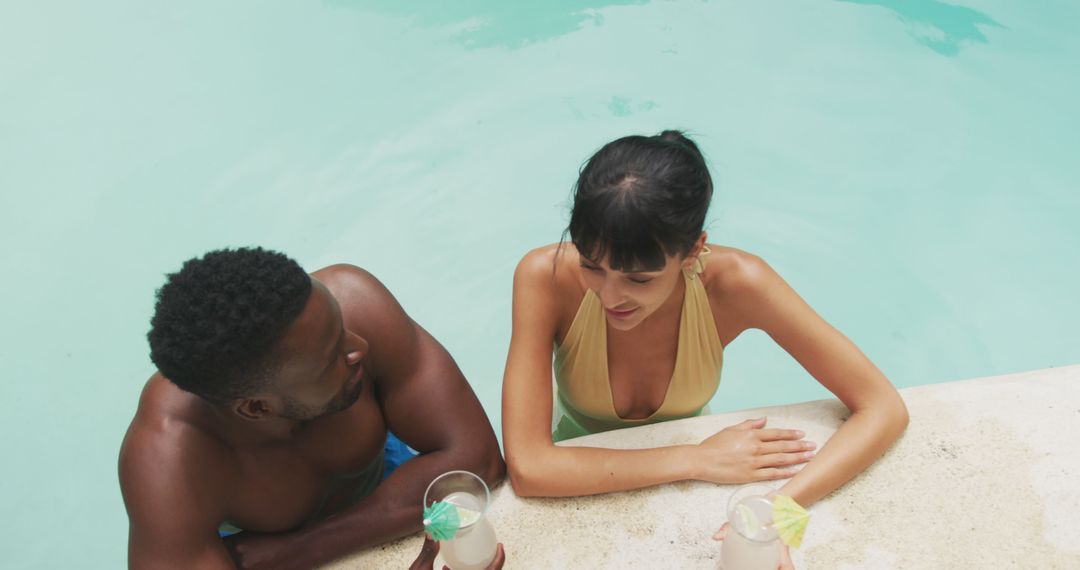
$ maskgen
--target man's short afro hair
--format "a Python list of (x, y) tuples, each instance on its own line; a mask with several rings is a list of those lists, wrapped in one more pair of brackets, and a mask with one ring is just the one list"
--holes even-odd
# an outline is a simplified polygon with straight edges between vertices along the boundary
[(157, 291), (155, 312), (148, 335), (151, 359), (165, 377), (182, 389), (216, 403), (247, 396), (262, 388), (272, 362), (271, 351), (303, 309), (310, 295), (312, 285), (310, 277), (296, 262), (283, 254), (256, 247), (212, 251), (202, 257), (186, 261), (179, 272), (168, 275), (166, 283)]

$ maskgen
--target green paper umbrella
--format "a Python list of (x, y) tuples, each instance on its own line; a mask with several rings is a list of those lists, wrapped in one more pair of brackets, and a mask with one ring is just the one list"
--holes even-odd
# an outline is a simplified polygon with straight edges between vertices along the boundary
[(453, 539), (461, 525), (461, 518), (455, 505), (442, 501), (438, 501), (423, 510), (423, 522), (425, 529), (432, 538), (438, 541), (443, 541)]
[(424, 526), (428, 533), (436, 540), (440, 541), (453, 539), (460, 529), (476, 523), (480, 518), (482, 513), (477, 511), (444, 501), (439, 501), (424, 509)]

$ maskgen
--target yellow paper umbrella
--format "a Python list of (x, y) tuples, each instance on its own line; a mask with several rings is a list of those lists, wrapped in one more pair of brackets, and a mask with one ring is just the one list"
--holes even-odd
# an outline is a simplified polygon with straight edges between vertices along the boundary
[(809, 519), (809, 513), (789, 496), (777, 495), (773, 501), (773, 526), (777, 529), (780, 539), (790, 547), (800, 547)]

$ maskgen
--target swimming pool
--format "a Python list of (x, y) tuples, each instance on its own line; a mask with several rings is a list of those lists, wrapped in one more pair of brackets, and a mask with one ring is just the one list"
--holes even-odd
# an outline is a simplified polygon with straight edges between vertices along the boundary
[[(762, 254), (827, 319), (846, 333), (901, 387), (1080, 362), (1078, 279), (1080, 87), (1075, 3), (1045, 2), (1036, 7), (995, 1), (723, 2), (567, 1), (511, 9), (494, 0), (463, 3), (337, 0), (315, 3), (187, 2), (159, 8), (132, 1), (64, 5), (14, 1), (0, 6), (0, 227), (5, 245), (1, 340), (6, 470), (2, 503), (9, 522), (2, 538), (8, 567), (119, 567), (124, 562), (127, 525), (115, 477), (116, 452), (144, 380), (151, 372), (145, 341), (154, 288), (186, 258), (226, 245), (258, 244), (287, 251), (310, 269), (338, 261), (364, 265), (386, 283), (410, 313), (452, 351), (498, 426), (499, 386), (509, 334), (510, 278), (525, 250), (560, 238), (576, 168), (602, 143), (621, 135), (687, 127), (709, 157), (718, 189), (709, 224), (711, 240)], [(730, 347), (714, 411), (797, 401), (828, 395), (763, 335), (746, 335)]]

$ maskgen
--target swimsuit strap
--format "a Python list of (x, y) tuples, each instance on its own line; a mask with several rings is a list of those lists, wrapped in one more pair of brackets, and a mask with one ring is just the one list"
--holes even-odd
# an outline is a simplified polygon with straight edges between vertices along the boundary
[(706, 245), (692, 263), (691, 267), (684, 269), (684, 273), (688, 279), (692, 280), (696, 279), (698, 275), (704, 272), (706, 263), (704, 257), (707, 254), (711, 253), (711, 249)]

